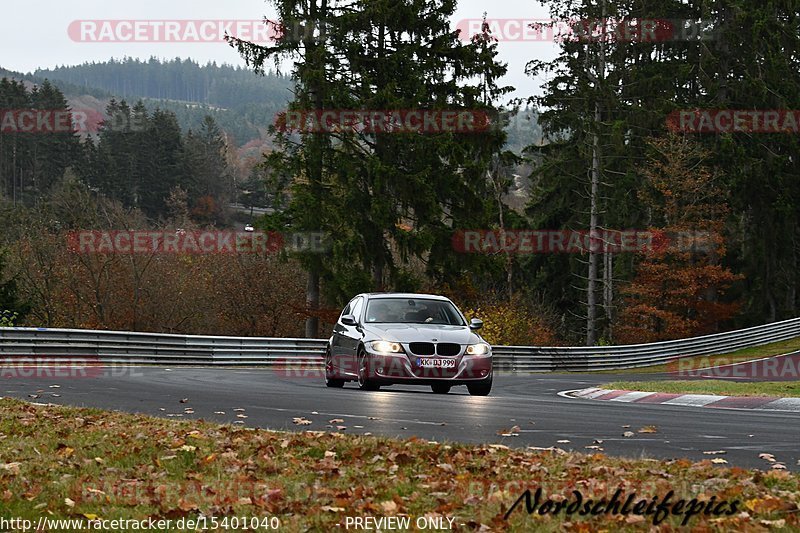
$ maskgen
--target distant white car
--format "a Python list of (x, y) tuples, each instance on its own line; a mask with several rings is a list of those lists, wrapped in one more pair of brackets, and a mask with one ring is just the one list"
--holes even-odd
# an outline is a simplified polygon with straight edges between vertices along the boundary
[(250, 224), (246, 224), (244, 228), (244, 231), (248, 232), (252, 232), (254, 231), (254, 227)]

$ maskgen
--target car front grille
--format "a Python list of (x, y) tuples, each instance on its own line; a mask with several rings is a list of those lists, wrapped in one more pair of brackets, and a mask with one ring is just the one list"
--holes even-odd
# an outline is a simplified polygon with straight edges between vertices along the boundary
[(437, 354), (443, 356), (454, 356), (458, 355), (461, 349), (460, 344), (450, 343), (440, 343), (436, 345)]
[(428, 356), (436, 354), (442, 356), (455, 356), (459, 354), (461, 350), (461, 345), (454, 343), (440, 343), (436, 344), (428, 342), (414, 342), (409, 344), (410, 351), (415, 355), (424, 356)]
[(433, 355), (435, 352), (435, 347), (433, 343), (425, 342), (413, 342), (409, 344), (410, 351), (416, 355), (428, 356), (426, 355)]

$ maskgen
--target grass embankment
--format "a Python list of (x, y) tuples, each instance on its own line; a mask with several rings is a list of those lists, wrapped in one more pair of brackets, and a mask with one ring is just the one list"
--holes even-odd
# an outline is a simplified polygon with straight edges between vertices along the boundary
[(800, 397), (800, 382), (735, 382), (724, 380), (704, 380), (663, 381), (617, 382), (601, 385), (601, 388), (621, 390), (686, 394), (704, 394), (728, 396), (757, 396), (780, 397)]
[(633, 373), (637, 374), (646, 373), (653, 373), (674, 372), (680, 368), (689, 369), (693, 371), (714, 366), (719, 366), (764, 358), (788, 353), (800, 350), (800, 338), (788, 340), (756, 347), (742, 349), (730, 353), (707, 356), (699, 356), (682, 359), (680, 365), (677, 361), (666, 364), (633, 369), (606, 371), (597, 373), (612, 373), (616, 374)]
[[(648, 499), (675, 491), (673, 500), (686, 499), (739, 501), (738, 510), (730, 516), (693, 516), (688, 525), (716, 531), (755, 530), (783, 525), (800, 529), (800, 477), (781, 469), (764, 472), (716, 466), (710, 462), (630, 460), (552, 450), (516, 450), (497, 445), (475, 446), (438, 444), (418, 439), (403, 440), (325, 432), (277, 432), (201, 422), (177, 421), (91, 409), (35, 405), (3, 398), (0, 402), (0, 517), (35, 519), (39, 517), (89, 519), (215, 516), (279, 516), (283, 531), (325, 531), (344, 530), (345, 517), (396, 516), (454, 518), (455, 531), (645, 530), (652, 526), (652, 517), (633, 515), (572, 516), (527, 514), (522, 504), (506, 521), (502, 516), (526, 487), (541, 487), (546, 498), (579, 490), (587, 498), (609, 497), (618, 489)], [(670, 516), (662, 525), (680, 525), (681, 516)]]

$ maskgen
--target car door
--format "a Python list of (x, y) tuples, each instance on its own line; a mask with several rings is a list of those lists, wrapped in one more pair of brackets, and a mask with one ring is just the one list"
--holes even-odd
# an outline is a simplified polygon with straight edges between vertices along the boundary
[(346, 367), (348, 358), (344, 346), (346, 343), (346, 326), (341, 321), (342, 317), (351, 313), (351, 309), (356, 299), (354, 299), (346, 305), (333, 329), (331, 343), (331, 357), (333, 366), (340, 372), (348, 373)]
[(362, 339), (362, 330), (361, 326), (364, 303), (364, 297), (358, 297), (352, 301), (353, 304), (349, 314), (354, 315), (358, 324), (354, 326), (342, 324), (341, 339), (342, 351), (345, 357), (346, 366), (343, 370), (350, 374), (356, 375), (357, 371), (357, 362), (356, 358), (359, 345)]

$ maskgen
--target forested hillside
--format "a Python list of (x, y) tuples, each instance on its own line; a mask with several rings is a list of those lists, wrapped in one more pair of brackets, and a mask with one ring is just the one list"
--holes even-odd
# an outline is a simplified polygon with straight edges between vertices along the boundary
[(291, 85), (289, 78), (268, 71), (265, 76), (257, 76), (249, 69), (213, 63), (201, 65), (190, 59), (177, 59), (162, 61), (155, 58), (145, 61), (131, 58), (95, 63), (86, 63), (75, 66), (63, 66), (52, 69), (40, 69), (34, 72), (37, 77), (63, 81), (80, 87), (101, 89), (120, 98), (147, 98), (208, 104), (212, 106), (237, 109), (261, 103), (274, 109), (283, 109), (291, 96), (289, 89)]
[(273, 122), (277, 113), (285, 109), (291, 96), (291, 81), (270, 71), (264, 76), (258, 76), (246, 69), (212, 63), (201, 65), (194, 61), (177, 59), (165, 61), (152, 58), (148, 61), (126, 58), (126, 59), (37, 70), (29, 79), (39, 82), (47, 78), (64, 91), (68, 98), (85, 94), (134, 102), (142, 100), (149, 111), (153, 112), (157, 108), (171, 111), (175, 114), (182, 129), (198, 128), (208, 114), (230, 135), (239, 147), (255, 139), (266, 139), (266, 128)]

